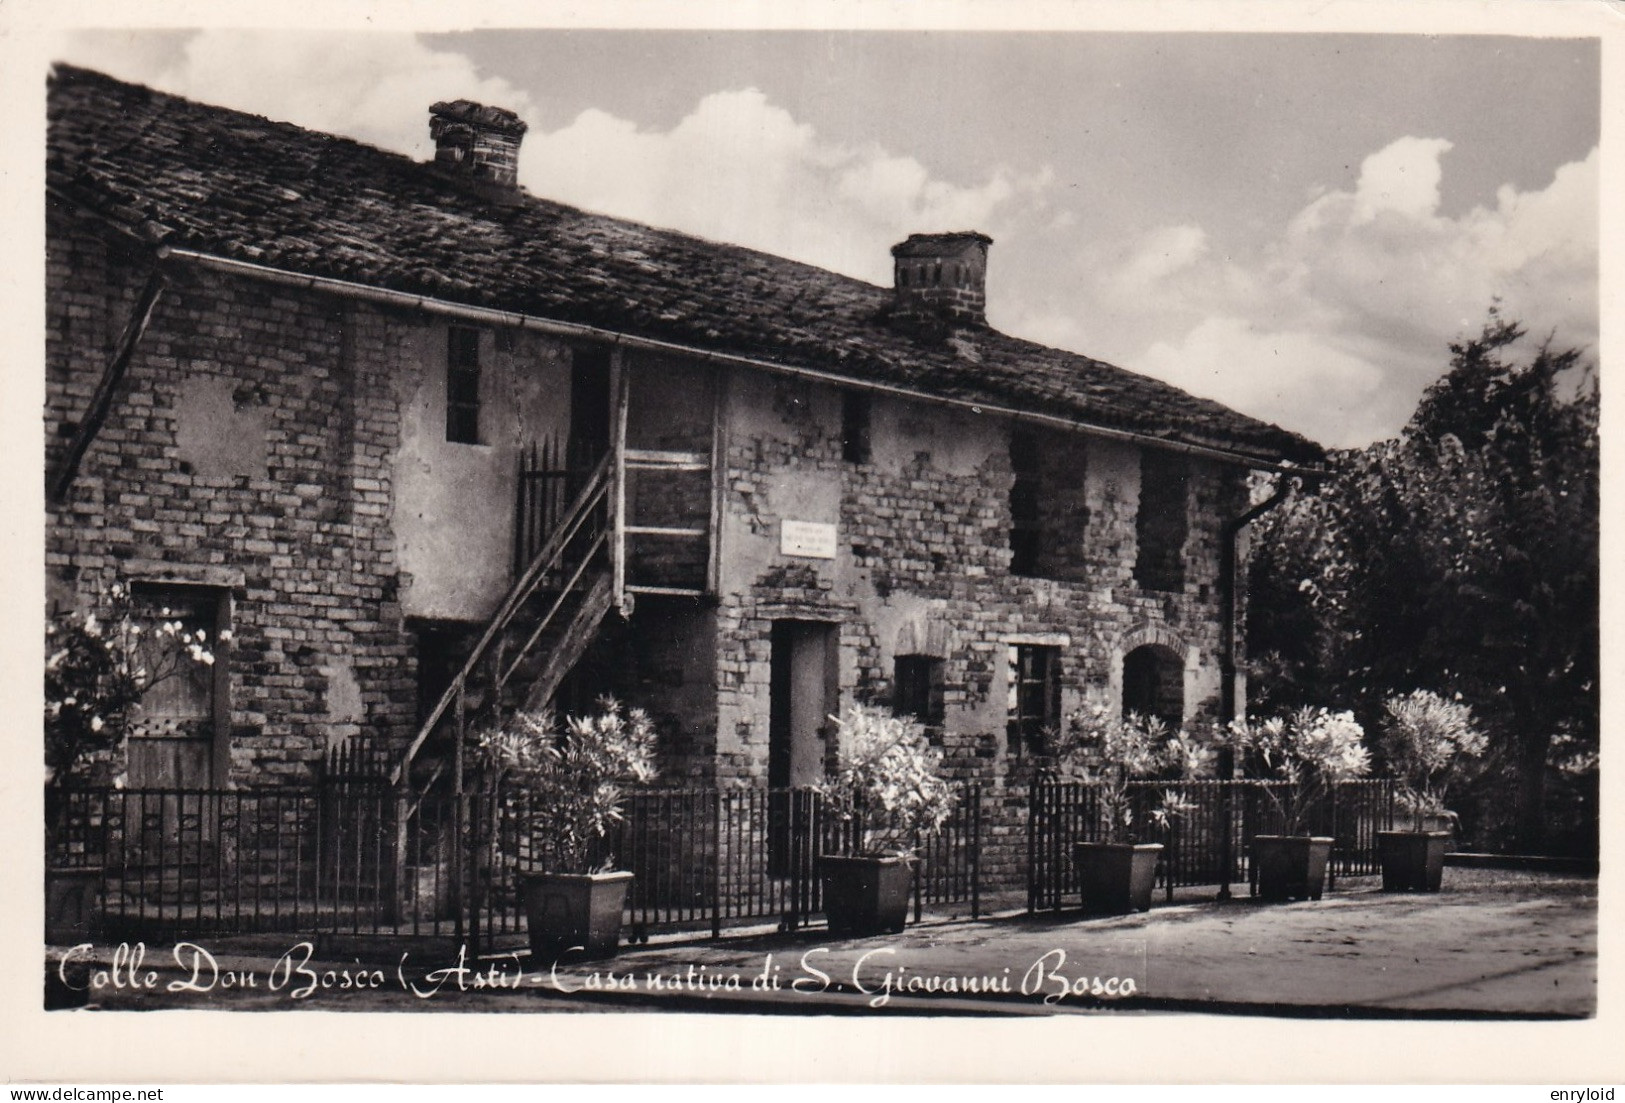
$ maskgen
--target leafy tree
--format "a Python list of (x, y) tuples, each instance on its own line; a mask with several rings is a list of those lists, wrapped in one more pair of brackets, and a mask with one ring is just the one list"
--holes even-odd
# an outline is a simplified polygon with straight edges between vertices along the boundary
[(1250, 645), (1256, 689), (1270, 709), (1352, 696), (1367, 724), (1377, 721), (1384, 697), (1423, 688), (1466, 702), (1483, 721), (1491, 747), (1471, 819), (1483, 845), (1595, 847), (1594, 783), (1598, 732), (1598, 395), (1594, 373), (1575, 349), (1556, 350), (1548, 339), (1523, 363), (1510, 354), (1526, 331), (1493, 309), (1478, 338), (1452, 345), (1450, 369), (1427, 390), (1400, 437), (1331, 456), (1332, 477), (1261, 519), (1252, 560)]

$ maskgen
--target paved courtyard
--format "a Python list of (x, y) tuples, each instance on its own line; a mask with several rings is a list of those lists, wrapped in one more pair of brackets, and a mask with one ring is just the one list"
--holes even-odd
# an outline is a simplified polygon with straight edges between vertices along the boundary
[(1347, 879), (1320, 901), (1266, 906), (1242, 896), (1228, 902), (1188, 899), (1135, 916), (1101, 919), (1065, 915), (926, 922), (897, 936), (835, 941), (821, 931), (742, 934), (716, 941), (656, 940), (597, 963), (533, 964), (525, 953), (479, 960), (407, 947), (389, 954), (321, 961), (289, 935), (285, 943), (199, 940), (207, 952), (151, 944), (138, 964), (107, 946), (95, 947), (99, 982), (90, 1005), (105, 1011), (177, 1008), (545, 1012), (666, 1010), (797, 1014), (1001, 1014), (1203, 1012), (1333, 1017), (1579, 1017), (1594, 1014), (1597, 989), (1597, 886), (1594, 878), (1476, 869), (1450, 869), (1444, 893), (1434, 896), (1384, 894), (1374, 878)]

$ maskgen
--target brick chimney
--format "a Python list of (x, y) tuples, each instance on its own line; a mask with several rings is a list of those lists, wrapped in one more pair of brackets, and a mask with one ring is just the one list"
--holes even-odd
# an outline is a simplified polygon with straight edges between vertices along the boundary
[(892, 322), (902, 327), (924, 331), (985, 326), (985, 287), (987, 250), (993, 239), (974, 231), (913, 235), (891, 249), (895, 262)]
[(435, 164), (443, 171), (458, 178), (499, 189), (517, 190), (518, 147), (528, 126), (514, 113), (501, 108), (484, 106), (467, 100), (434, 103), (430, 108), (430, 133), (436, 144)]

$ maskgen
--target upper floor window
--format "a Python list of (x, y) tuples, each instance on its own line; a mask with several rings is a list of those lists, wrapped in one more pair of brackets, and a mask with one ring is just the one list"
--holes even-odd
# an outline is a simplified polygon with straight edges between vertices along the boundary
[(480, 379), (479, 334), (478, 330), (451, 326), (448, 330), (446, 386), (446, 438), (448, 442), (475, 444), (480, 442), (479, 426), (480, 412)]
[(1052, 645), (1014, 644), (1009, 649), (1010, 679), (1007, 740), (1011, 754), (1042, 754), (1047, 751), (1048, 733), (1058, 730), (1061, 720), (1060, 667), (1060, 647)]
[(1134, 574), (1135, 580), (1142, 588), (1163, 591), (1179, 591), (1184, 585), (1184, 549), (1188, 532), (1188, 462), (1182, 455), (1147, 448), (1141, 452), (1141, 472), (1139, 506), (1136, 523), (1138, 546)]
[(845, 391), (842, 395), (842, 416), (841, 431), (843, 460), (852, 463), (868, 463), (871, 457), (871, 394), (859, 391)]
[(1010, 460), (1014, 475), (1010, 493), (1011, 524), (1009, 538), (1012, 555), (1010, 569), (1014, 575), (1031, 576), (1038, 574), (1039, 555), (1042, 541), (1042, 494), (1039, 444), (1035, 433), (1018, 427), (1013, 431), (1010, 440)]
[(896, 657), (894, 664), (895, 713), (900, 716), (910, 716), (929, 727), (941, 726), (945, 719), (944, 689), (944, 660), (933, 656), (913, 655), (901, 655)]

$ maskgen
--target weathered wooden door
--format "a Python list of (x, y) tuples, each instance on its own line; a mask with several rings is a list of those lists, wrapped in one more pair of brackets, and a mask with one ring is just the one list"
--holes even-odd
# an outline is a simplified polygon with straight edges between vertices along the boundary
[(837, 707), (838, 677), (837, 625), (827, 623), (789, 620), (773, 623), (769, 749), (769, 787), (805, 787), (823, 781), (825, 748), (831, 716)]
[(221, 593), (211, 587), (154, 585), (136, 587), (138, 624), (142, 635), (138, 648), (147, 675), (156, 679), (145, 693), (127, 741), (127, 778), (130, 789), (204, 789), (214, 785), (220, 705), (215, 664), (195, 661), (179, 641), (175, 630), (165, 632), (165, 624), (184, 632), (204, 632), (210, 651), (218, 651)]
[(794, 791), (820, 783), (825, 775), (825, 750), (831, 716), (837, 708), (838, 680), (838, 626), (828, 623), (785, 619), (772, 625), (770, 677), (768, 871), (771, 876), (796, 878), (791, 911), (798, 914), (809, 911), (811, 880), (816, 874), (817, 847), (814, 794)]

